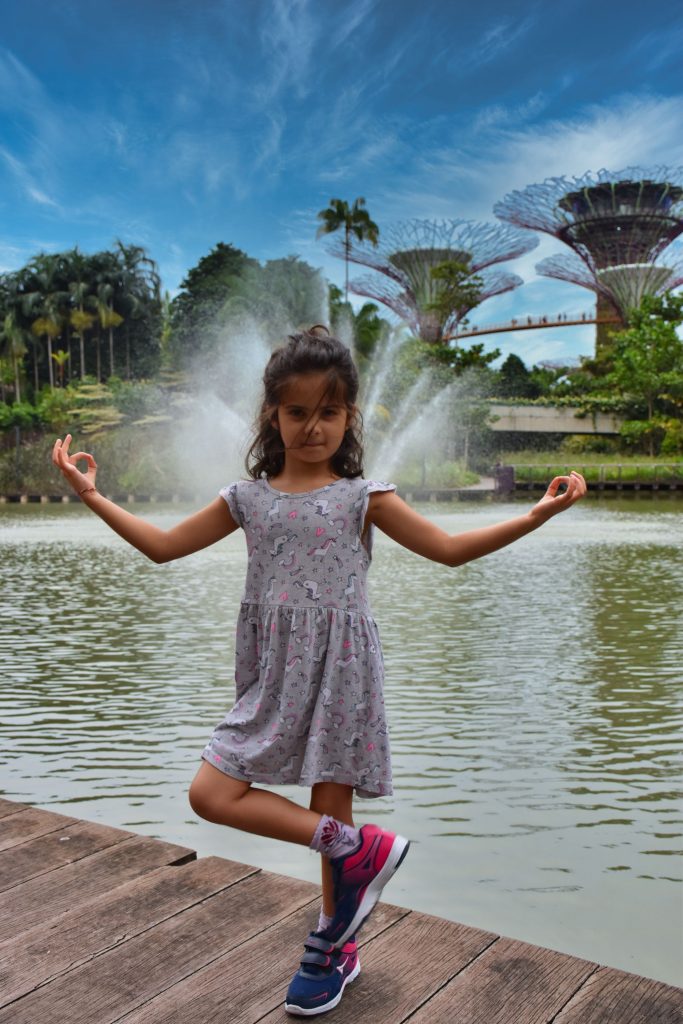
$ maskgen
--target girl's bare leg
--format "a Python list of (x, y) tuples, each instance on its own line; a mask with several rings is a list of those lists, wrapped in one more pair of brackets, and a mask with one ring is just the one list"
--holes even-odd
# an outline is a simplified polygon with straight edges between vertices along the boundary
[[(352, 802), (353, 798), (353, 787), (332, 782), (316, 783), (312, 788), (310, 805), (310, 809), (320, 814), (327, 814), (344, 823), (353, 826)], [(329, 916), (333, 916), (335, 909), (332, 870), (329, 859), (321, 855), (322, 877), (323, 912)]]
[(309, 846), (322, 814), (300, 806), (284, 797), (269, 791), (252, 788), (250, 783), (230, 777), (207, 762), (203, 761), (190, 787), (189, 800), (194, 811), (201, 817), (213, 822), (226, 825), (251, 833)]

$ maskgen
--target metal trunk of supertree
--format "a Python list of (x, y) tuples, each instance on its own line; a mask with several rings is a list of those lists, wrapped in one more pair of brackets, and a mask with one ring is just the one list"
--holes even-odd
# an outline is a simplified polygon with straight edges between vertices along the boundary
[[(437, 342), (450, 335), (470, 310), (492, 296), (515, 288), (524, 282), (517, 275), (489, 269), (492, 265), (517, 257), (533, 249), (538, 243), (534, 235), (507, 226), (458, 220), (437, 221), (413, 220), (395, 225), (382, 234), (380, 245), (375, 248), (366, 242), (352, 241), (348, 258), (353, 262), (371, 268), (381, 276), (374, 278), (366, 277), (351, 282), (351, 290), (356, 294), (372, 298), (388, 307), (409, 325), (424, 341)], [(432, 277), (432, 269), (450, 260), (468, 267), (470, 277), (481, 277), (483, 284), (476, 302), (453, 310), (446, 315), (429, 308), (443, 293), (443, 282)], [(338, 242), (330, 246), (329, 252), (342, 258), (346, 255), (342, 244)]]
[[(598, 318), (613, 310), (624, 323), (630, 309), (639, 304), (645, 294), (656, 294), (681, 284), (680, 260), (665, 251), (683, 231), (683, 168), (658, 168), (653, 169), (629, 168), (616, 172), (602, 170), (594, 174), (589, 172), (578, 178), (552, 178), (508, 195), (493, 208), (496, 216), (517, 226), (543, 231), (556, 237), (572, 248), (578, 259), (560, 256), (541, 261), (536, 268), (540, 274), (579, 284), (594, 291), (598, 298)], [(598, 324), (598, 349), (607, 339), (609, 333)]]

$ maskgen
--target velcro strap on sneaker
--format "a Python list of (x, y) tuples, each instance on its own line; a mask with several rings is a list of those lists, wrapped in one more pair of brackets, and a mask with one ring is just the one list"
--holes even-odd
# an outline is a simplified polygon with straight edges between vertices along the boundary
[(317, 966), (325, 968), (330, 966), (332, 961), (329, 955), (312, 951), (304, 954), (301, 960), (301, 964), (313, 964)]
[(321, 937), (314, 935), (309, 935), (304, 944), (306, 948), (317, 949), (325, 953), (331, 953), (335, 948), (333, 943)]

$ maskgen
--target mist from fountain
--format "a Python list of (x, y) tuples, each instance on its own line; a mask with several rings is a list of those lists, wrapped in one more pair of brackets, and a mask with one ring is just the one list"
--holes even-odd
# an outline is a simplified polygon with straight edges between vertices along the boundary
[[(170, 426), (169, 443), (179, 475), (178, 489), (207, 499), (228, 482), (245, 476), (245, 457), (253, 435), (253, 422), (260, 402), (263, 370), (272, 350), (262, 325), (252, 318), (241, 316), (217, 328), (216, 346), (210, 365), (198, 358), (191, 372), (191, 394), (183, 403), (181, 414)], [(407, 338), (404, 329), (396, 327), (364, 366), (359, 404), (364, 418), (365, 476), (392, 480), (406, 460), (425, 462), (427, 456), (443, 452), (442, 440), (446, 435), (449, 416), (449, 388), (434, 393), (432, 372), (421, 371), (402, 398), (392, 398), (392, 380), (395, 384), (397, 354)], [(336, 331), (346, 343), (352, 342), (352, 328), (350, 323), (346, 330)]]

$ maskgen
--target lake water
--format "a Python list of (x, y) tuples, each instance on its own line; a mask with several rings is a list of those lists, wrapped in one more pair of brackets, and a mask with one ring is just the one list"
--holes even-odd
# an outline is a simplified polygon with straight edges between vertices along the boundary
[[(682, 921), (680, 766), (683, 664), (681, 625), (683, 504), (672, 495), (590, 499), (506, 550), (455, 570), (425, 562), (378, 534), (370, 591), (385, 650), (395, 792), (391, 798), (357, 802), (356, 823), (375, 820), (412, 838), (411, 853), (385, 893), (386, 900), (681, 985)], [(143, 833), (311, 881), (319, 881), (319, 856), (301, 847), (240, 833), (196, 819), (185, 798), (205, 741), (233, 700), (233, 632), (246, 563), (241, 533), (180, 562), (155, 567), (80, 506), (0, 506), (2, 653), (0, 790), (9, 798)], [(424, 505), (420, 510), (453, 533), (521, 513), (529, 503)], [(174, 524), (187, 509), (147, 505), (133, 510), (162, 526)], [(306, 803), (308, 790), (281, 786), (283, 794)]]

